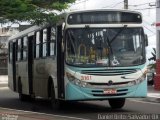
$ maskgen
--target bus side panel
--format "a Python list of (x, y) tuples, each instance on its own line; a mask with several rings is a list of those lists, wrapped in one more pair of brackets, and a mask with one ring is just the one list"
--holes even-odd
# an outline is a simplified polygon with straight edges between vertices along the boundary
[(33, 86), (35, 94), (35, 96), (39, 96), (44, 98), (48, 98), (48, 83), (49, 77), (51, 77), (53, 81), (55, 87), (55, 91), (56, 97), (57, 98), (57, 71), (56, 60), (54, 56), (49, 57), (44, 59), (40, 59), (34, 60), (34, 66), (33, 85), (35, 86)]
[[(57, 84), (57, 69), (56, 56), (52, 56), (48, 58), (45, 60), (45, 68), (47, 73), (49, 77), (51, 77), (54, 85), (55, 95), (56, 100), (58, 98), (58, 94), (57, 91), (58, 93)], [(46, 91), (48, 92), (48, 81), (47, 83), (47, 87)]]
[(33, 74), (34, 72), (33, 77), (33, 85), (35, 86), (33, 86), (35, 94), (35, 96), (38, 96), (45, 97), (47, 93), (46, 94), (47, 85), (47, 81), (48, 77), (45, 67), (45, 59), (35, 59), (34, 61), (33, 70), (34, 70)]
[[(21, 79), (19, 80), (21, 80), (22, 88), (22, 93), (25, 94), (29, 95), (29, 90), (28, 75), (28, 68), (27, 61), (20, 61), (16, 63), (17, 69), (17, 80)], [(18, 84), (18, 81), (17, 82)]]

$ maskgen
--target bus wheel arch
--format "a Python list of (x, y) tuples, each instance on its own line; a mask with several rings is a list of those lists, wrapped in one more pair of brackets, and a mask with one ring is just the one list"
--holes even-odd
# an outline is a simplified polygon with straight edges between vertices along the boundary
[(52, 84), (54, 86), (53, 78), (50, 76), (48, 79), (48, 87), (47, 85), (48, 93), (48, 98), (52, 97), (51, 96), (51, 90)]
[(21, 77), (19, 75), (18, 80), (18, 93), (22, 93), (22, 86)]
[(52, 77), (49, 77), (48, 82), (48, 96), (51, 102), (51, 105), (53, 109), (57, 109), (61, 108), (62, 104), (63, 106), (63, 101), (57, 99), (56, 96), (54, 82)]
[(23, 94), (22, 91), (22, 86), (23, 88), (21, 78), (19, 75), (18, 80), (18, 88), (19, 98), (21, 101), (25, 101), (30, 100), (31, 96), (30, 98), (30, 95)]

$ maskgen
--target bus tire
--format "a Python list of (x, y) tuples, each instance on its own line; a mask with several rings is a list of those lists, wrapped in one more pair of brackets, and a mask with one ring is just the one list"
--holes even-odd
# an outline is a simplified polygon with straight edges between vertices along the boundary
[(109, 104), (111, 107), (111, 108), (116, 109), (121, 109), (125, 104), (125, 98), (119, 98), (115, 99), (110, 99), (108, 100)]
[(30, 95), (26, 95), (22, 93), (22, 84), (20, 76), (18, 79), (18, 89), (19, 97), (20, 101), (26, 101), (31, 99)]

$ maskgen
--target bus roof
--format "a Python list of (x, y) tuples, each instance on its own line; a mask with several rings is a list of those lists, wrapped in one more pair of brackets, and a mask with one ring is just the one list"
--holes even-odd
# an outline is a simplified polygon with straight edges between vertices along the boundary
[(16, 39), (22, 36), (28, 36), (28, 34), (38, 30), (42, 27), (39, 26), (33, 26), (29, 28), (24, 30), (25, 31), (22, 31), (12, 36), (8, 39), (9, 41), (12, 40)]
[[(61, 16), (63, 16), (65, 18), (71, 14), (77, 13), (88, 12), (93, 12), (96, 11), (94, 12), (99, 11), (115, 11), (126, 12), (133, 13), (137, 13), (141, 15), (141, 13), (137, 11), (128, 10), (124, 9), (90, 9), (88, 10), (78, 10), (66, 12), (61, 14)], [(11, 36), (8, 40), (10, 41), (11, 40), (18, 39), (20, 37), (24, 36), (28, 36), (29, 34), (39, 30), (44, 27), (44, 25), (38, 26), (34, 25), (36, 26), (33, 26), (23, 31), (22, 31), (15, 35)]]
[(100, 8), (102, 9), (94, 9), (82, 10), (78, 10), (66, 12), (65, 14), (79, 13), (84, 12), (93, 12), (96, 11), (94, 12), (99, 11), (113, 11), (126, 12), (133, 13), (137, 13), (141, 14), (141, 12), (131, 10), (125, 9), (104, 9)]

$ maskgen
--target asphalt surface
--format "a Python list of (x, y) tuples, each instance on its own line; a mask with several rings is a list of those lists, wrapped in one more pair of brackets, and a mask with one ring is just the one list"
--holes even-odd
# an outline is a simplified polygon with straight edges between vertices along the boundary
[[(0, 87), (0, 113), (2, 117), (6, 117), (8, 115), (14, 115), (10, 117), (17, 117), (18, 114), (18, 120), (24, 119), (22, 120), (50, 120), (54, 119), (58, 120), (79, 119), (88, 119), (93, 120), (102, 119), (102, 115), (104, 116), (114, 114), (118, 115), (117, 114), (121, 115), (121, 114), (125, 115), (132, 114), (160, 114), (160, 102), (152, 102), (148, 101), (145, 99), (127, 99), (126, 103), (123, 109), (118, 110), (114, 110), (109, 107), (108, 101), (93, 101), (73, 102), (66, 104), (64, 108), (60, 110), (54, 110), (52, 109), (49, 101), (48, 100), (40, 99), (41, 98), (34, 100), (36, 101), (21, 102), (18, 98), (18, 94), (11, 91), (8, 87), (4, 86), (5, 87)], [(158, 120), (160, 119), (160, 115), (157, 119)], [(22, 110), (20, 111), (15, 111), (17, 110)], [(30, 112), (25, 112), (27, 111), (32, 111)], [(11, 112), (16, 112), (14, 113)]]
[[(7, 87), (7, 83), (8, 81), (7, 76), (0, 76), (0, 119), (7, 120), (73, 120), (82, 120), (87, 119), (85, 120), (91, 119), (89, 120), (106, 119), (111, 119), (116, 116), (115, 115), (120, 115), (118, 116), (125, 115), (131, 115), (127, 118), (137, 119), (138, 118), (133, 118), (138, 114), (145, 115), (149, 115), (149, 120), (150, 120), (153, 116), (154, 120), (160, 120), (160, 115), (158, 116), (156, 115), (160, 114), (160, 95), (159, 91), (155, 91), (153, 86), (149, 86), (148, 89), (148, 93), (149, 93), (147, 98), (139, 99), (127, 99), (126, 103), (123, 109), (118, 110), (114, 110), (109, 107), (108, 101), (95, 101), (71, 102), (66, 104), (63, 109), (57, 110), (53, 110), (51, 107), (50, 101), (43, 99), (38, 98), (34, 101), (21, 102), (18, 98), (18, 94), (13, 92)], [(115, 119), (117, 119), (117, 116), (116, 117)], [(106, 118), (109, 117), (111, 118)]]

